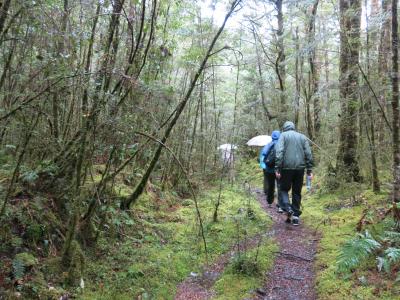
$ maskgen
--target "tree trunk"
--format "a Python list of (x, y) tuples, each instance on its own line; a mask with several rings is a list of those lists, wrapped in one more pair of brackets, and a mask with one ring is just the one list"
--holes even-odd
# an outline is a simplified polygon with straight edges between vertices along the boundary
[(8, 12), (10, 6), (11, 0), (6, 0), (2, 3), (0, 3), (0, 35), (3, 31), (3, 30), (6, 18), (7, 18)]
[(309, 62), (311, 76), (310, 77), (311, 84), (310, 85), (309, 97), (313, 100), (314, 115), (313, 122), (313, 134), (311, 138), (318, 138), (321, 125), (320, 113), (321, 111), (320, 99), (318, 94), (319, 84), (319, 67), (316, 61), (316, 53), (315, 26), (315, 22), (319, 0), (314, 0), (310, 17), (308, 29), (309, 43), (309, 47), (311, 47), (308, 58)]
[[(365, 120), (365, 128), (368, 139), (371, 156), (371, 161), (372, 181), (373, 191), (376, 193), (380, 192), (380, 183), (378, 173), (376, 154), (375, 131), (375, 126), (373, 109), (372, 102), (372, 96), (368, 95), (365, 109), (368, 116), (368, 120)], [(366, 49), (367, 71), (368, 77), (372, 76), (371, 75), (370, 60), (370, 44), (375, 45), (376, 39), (376, 33), (369, 33), (369, 21), (367, 9), (366, 10)], [(372, 0), (372, 7), (371, 14), (376, 16), (377, 12), (377, 0)], [(368, 0), (365, 0), (365, 8), (369, 7), (368, 6)], [(370, 131), (368, 134), (368, 129)]]
[(295, 37), (296, 53), (297, 53), (295, 61), (295, 84), (296, 88), (295, 95), (295, 110), (294, 123), (296, 128), (298, 128), (299, 119), (300, 105), (301, 84), (302, 73), (301, 75), (300, 72), (300, 50), (300, 44), (299, 40), (298, 27), (296, 27), (295, 32)]
[(357, 122), (358, 92), (359, 69), (358, 65), (360, 42), (360, 33), (361, 5), (360, 0), (340, 0), (340, 43), (341, 47), (340, 52), (340, 73), (339, 84), (341, 103), (340, 136), (339, 148), (337, 158), (337, 172), (342, 180), (360, 182), (359, 166), (357, 159)]
[(252, 29), (255, 46), (256, 53), (257, 59), (257, 67), (259, 79), (259, 83), (258, 87), (260, 91), (261, 98), (263, 110), (266, 117), (269, 121), (273, 118), (272, 117), (269, 111), (268, 107), (266, 103), (266, 98), (264, 88), (264, 82), (262, 70), (261, 60), (261, 56), (259, 52), (258, 46), (258, 42), (254, 25), (252, 25)]
[(287, 101), (285, 92), (286, 74), (285, 60), (286, 60), (284, 45), (283, 37), (284, 31), (283, 14), (282, 5), (284, 0), (276, 0), (275, 3), (277, 11), (277, 20), (278, 24), (277, 35), (277, 41), (278, 55), (276, 63), (276, 71), (278, 78), (279, 82), (280, 96), (280, 112), (278, 121), (280, 126), (282, 126), (284, 122), (288, 119), (287, 115), (288, 109)]
[(378, 94), (379, 96), (380, 105), (384, 110), (380, 116), (377, 123), (378, 133), (379, 147), (384, 147), (385, 141), (385, 134), (384, 117), (385, 109), (387, 106), (387, 92), (389, 89), (388, 85), (390, 80), (389, 76), (389, 72), (390, 64), (389, 54), (391, 50), (390, 42), (391, 22), (390, 14), (391, 0), (382, 0), (382, 14), (384, 18), (380, 34), (380, 39), (378, 57), (378, 77), (379, 83), (381, 87)]
[(399, 140), (400, 122), (399, 99), (399, 78), (398, 71), (399, 73), (398, 58), (398, 31), (397, 8), (398, 0), (392, 0), (392, 91), (393, 129), (392, 136), (393, 158), (393, 196), (392, 194), (394, 219), (397, 230), (400, 230), (400, 149)]

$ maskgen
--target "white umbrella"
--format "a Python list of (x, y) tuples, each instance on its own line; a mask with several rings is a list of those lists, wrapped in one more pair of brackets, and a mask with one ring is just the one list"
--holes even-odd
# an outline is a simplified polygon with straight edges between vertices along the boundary
[(271, 142), (272, 140), (271, 136), (265, 135), (261, 135), (254, 137), (249, 140), (246, 144), (249, 146), (264, 146)]
[(220, 145), (217, 149), (224, 150), (233, 150), (237, 149), (237, 146), (233, 144), (224, 144)]

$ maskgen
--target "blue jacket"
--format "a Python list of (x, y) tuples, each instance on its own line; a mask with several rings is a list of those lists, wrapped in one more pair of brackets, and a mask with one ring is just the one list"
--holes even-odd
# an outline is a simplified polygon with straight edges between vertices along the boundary
[(268, 154), (272, 146), (276, 144), (280, 136), (280, 131), (274, 130), (271, 135), (272, 139), (272, 140), (269, 144), (265, 145), (262, 149), (259, 156), (260, 167), (263, 169), (264, 169), (269, 173), (274, 173), (275, 170), (272, 168), (267, 167), (265, 163), (264, 164), (264, 159)]

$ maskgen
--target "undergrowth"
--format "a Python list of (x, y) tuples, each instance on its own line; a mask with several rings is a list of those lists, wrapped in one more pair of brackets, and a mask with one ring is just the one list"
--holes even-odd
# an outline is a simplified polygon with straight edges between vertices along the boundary
[(251, 293), (257, 288), (263, 285), (265, 280), (264, 275), (269, 270), (272, 268), (274, 259), (274, 252), (278, 251), (278, 247), (271, 239), (267, 239), (257, 247), (250, 250), (240, 256), (237, 254), (232, 258), (231, 262), (215, 285), (215, 289), (217, 293), (215, 300), (230, 299), (243, 299), (251, 296)]
[(316, 284), (318, 299), (326, 300), (347, 299), (400, 299), (400, 290), (393, 277), (377, 270), (377, 261), (374, 254), (381, 248), (381, 244), (375, 237), (385, 232), (389, 225), (391, 216), (385, 218), (384, 214), (389, 209), (388, 192), (377, 194), (360, 186), (349, 186), (333, 194), (315, 194), (305, 197), (303, 218), (306, 224), (322, 234), (316, 258), (316, 269), (317, 273)]
[[(62, 271), (60, 257), (66, 225), (54, 209), (57, 204), (50, 193), (16, 193), (8, 206), (6, 224), (0, 228), (0, 295), (30, 299), (59, 299), (62, 295), (79, 299), (130, 299), (139, 297), (143, 299), (173, 299), (177, 284), (189, 276), (191, 272), (200, 273), (206, 261), (193, 199), (189, 198), (182, 199), (174, 190), (165, 190), (149, 182), (147, 190), (127, 213), (118, 209), (119, 200), (131, 194), (132, 190), (127, 179), (122, 176), (117, 181), (107, 205), (102, 206), (99, 214), (103, 219), (94, 217), (93, 228), (98, 234), (96, 245), (87, 245), (83, 242), (77, 243), (77, 273)], [(212, 263), (218, 256), (233, 248), (239, 235), (241, 240), (265, 232), (270, 222), (257, 201), (240, 183), (230, 184), (224, 182), (218, 216), (218, 222), (212, 222), (213, 213), (219, 192), (217, 187), (199, 187), (198, 200), (203, 219), (208, 251), (208, 262)], [(97, 168), (91, 177), (94, 183), (100, 180), (101, 166)], [(261, 249), (258, 262), (262, 265), (263, 259)], [(92, 183), (88, 182), (85, 186), (88, 190), (92, 188)]]
[[(148, 195), (142, 197), (131, 212), (134, 224), (124, 232), (125, 238), (121, 241), (109, 242), (106, 232), (101, 238), (100, 243), (101, 247), (89, 257), (101, 256), (101, 261), (97, 259), (89, 261), (88, 272), (89, 284), (81, 299), (121, 299), (135, 297), (158, 299), (172, 299), (175, 293), (177, 284), (186, 278), (191, 272), (198, 273), (206, 261), (202, 242), (198, 233), (199, 229), (194, 208), (194, 202), (190, 199), (172, 202), (168, 206), (162, 199), (154, 200)], [(222, 203), (219, 210), (219, 223), (212, 222), (212, 213), (218, 194), (216, 190), (212, 189), (199, 197), (199, 203), (204, 222), (210, 263), (221, 254), (232, 248), (238, 235), (250, 237), (265, 231), (269, 221), (256, 200), (241, 189), (227, 186), (222, 193)], [(253, 212), (250, 219), (248, 213), (249, 209)]]

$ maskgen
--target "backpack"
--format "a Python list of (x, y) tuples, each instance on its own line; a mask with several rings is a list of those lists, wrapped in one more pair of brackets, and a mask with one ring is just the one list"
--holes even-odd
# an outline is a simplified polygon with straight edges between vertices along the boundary
[(268, 153), (264, 158), (264, 162), (268, 168), (274, 168), (275, 166), (276, 153), (275, 148), (275, 144), (273, 144), (270, 148)]

